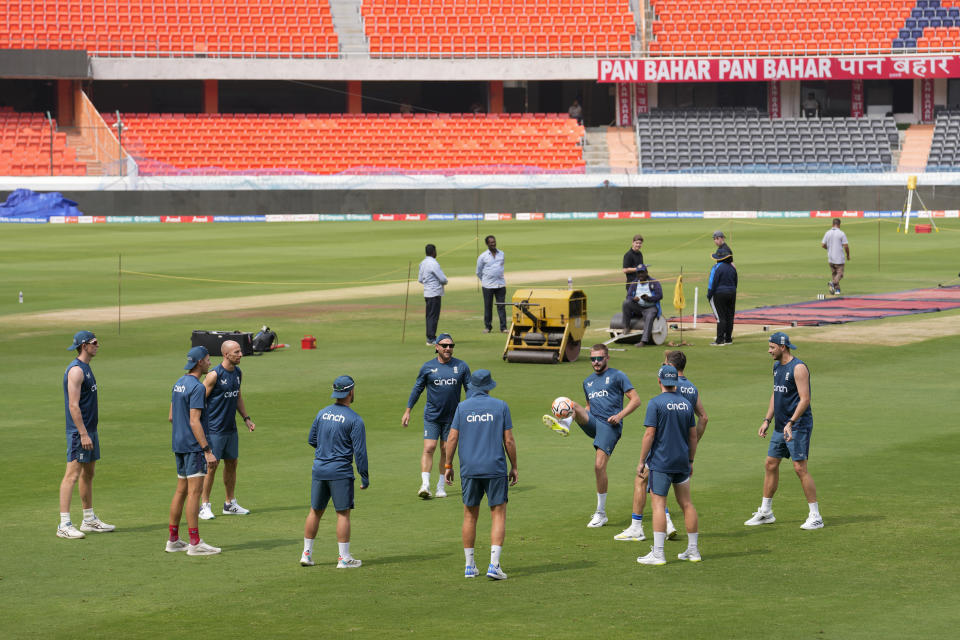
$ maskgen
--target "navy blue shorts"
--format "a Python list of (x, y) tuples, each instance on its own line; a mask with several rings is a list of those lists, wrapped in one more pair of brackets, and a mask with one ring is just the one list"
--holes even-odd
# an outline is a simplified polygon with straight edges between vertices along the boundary
[(100, 459), (100, 455), (99, 436), (97, 431), (88, 431), (88, 434), (92, 441), (93, 445), (93, 450), (86, 450), (82, 448), (80, 436), (78, 432), (73, 432), (67, 435), (67, 462), (75, 460), (84, 464), (94, 462)]
[(463, 504), (468, 507), (475, 507), (480, 505), (482, 498), (486, 493), (488, 506), (493, 507), (508, 502), (508, 482), (507, 477), (485, 478), (461, 477), (462, 493)]
[(682, 484), (688, 481), (690, 477), (689, 472), (671, 473), (667, 473), (650, 470), (649, 485), (650, 492), (659, 496), (667, 496), (671, 485)]
[(311, 492), (311, 506), (313, 510), (324, 511), (332, 497), (335, 510), (339, 512), (354, 509), (354, 478), (348, 478), (329, 480), (319, 479), (313, 476)]
[(175, 452), (177, 472), (177, 477), (183, 479), (195, 477), (205, 476), (207, 472), (207, 462), (202, 452), (197, 452), (179, 453)]
[(440, 423), (424, 420), (424, 439), (439, 440), (446, 442), (451, 428), (451, 423)]
[(606, 421), (589, 414), (589, 420), (587, 425), (580, 425), (580, 428), (590, 437), (594, 438), (593, 446), (597, 449), (604, 451), (608, 456), (612, 454), (615, 447), (621, 437), (622, 431), (622, 425), (613, 425)]
[(771, 437), (767, 456), (775, 458), (790, 458), (795, 461), (799, 461), (806, 460), (809, 455), (809, 449), (812, 429), (802, 429), (792, 428), (792, 438), (790, 442), (786, 442), (782, 432), (774, 431)]
[(225, 432), (212, 432), (206, 435), (213, 454), (218, 460), (223, 459), (234, 460), (238, 458), (238, 444), (239, 440), (237, 430)]

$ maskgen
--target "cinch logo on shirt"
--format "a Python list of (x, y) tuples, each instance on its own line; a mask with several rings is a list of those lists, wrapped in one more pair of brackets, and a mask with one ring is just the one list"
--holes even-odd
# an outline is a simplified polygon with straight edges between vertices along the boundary
[(328, 420), (336, 422), (344, 423), (346, 420), (345, 416), (339, 414), (329, 413), (323, 413), (320, 417), (324, 420)]
[(680, 389), (681, 393), (687, 394), (691, 394), (695, 392), (696, 391), (695, 387), (687, 387), (681, 386)]
[(239, 390), (235, 390), (235, 391), (224, 392), (223, 397), (226, 398), (234, 398), (238, 396), (239, 394)]
[(784, 385), (774, 385), (773, 390), (775, 391), (773, 392), (787, 393), (788, 391), (787, 387)]
[(92, 384), (91, 390), (92, 392), (96, 392), (97, 390), (97, 386), (95, 383), (93, 386)]
[(186, 391), (186, 389), (185, 385), (175, 385), (173, 389), (174, 393), (182, 393)]
[(592, 400), (592, 399), (600, 397), (608, 397), (610, 394), (606, 389), (598, 391), (589, 393), (587, 398)]
[(489, 412), (484, 414), (468, 414), (466, 418), (467, 422), (488, 422), (494, 420), (494, 416)]
[(450, 385), (454, 385), (458, 383), (458, 380), (455, 378), (448, 378), (444, 379), (437, 379), (433, 381), (433, 384), (437, 386)]
[(689, 410), (689, 405), (683, 401), (679, 403), (668, 403), (665, 407), (669, 410)]

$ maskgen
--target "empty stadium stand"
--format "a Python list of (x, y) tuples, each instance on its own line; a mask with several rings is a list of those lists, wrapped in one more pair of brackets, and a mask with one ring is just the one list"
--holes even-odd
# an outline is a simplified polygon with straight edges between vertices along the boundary
[(814, 2), (798, 2), (794, 0), (709, 0), (693, 3), (682, 0), (649, 0), (654, 16), (651, 26), (652, 39), (648, 49), (651, 54), (686, 54), (803, 53), (867, 53), (888, 52), (895, 48), (913, 48), (933, 44), (933, 35), (924, 41), (925, 29), (945, 29), (951, 34), (948, 41), (937, 31), (940, 44), (934, 48), (960, 45), (960, 23), (949, 5), (957, 0), (822, 0)]
[(333, 24), (328, 0), (222, 0), (214, 3), (203, 0), (0, 0), (0, 49), (52, 49), (85, 50), (100, 56), (188, 56), (205, 55), (228, 56), (338, 56), (338, 39)]
[(66, 145), (66, 134), (56, 131), (56, 121), (53, 121), (53, 132), (52, 137), (50, 123), (44, 115), (39, 113), (18, 113), (7, 107), (0, 107), (0, 175), (27, 176), (56, 175), (81, 176), (86, 175), (86, 165), (77, 160), (76, 150)]
[(770, 119), (755, 109), (654, 110), (638, 119), (638, 135), (640, 142), (640, 171), (645, 173), (666, 172), (702, 173), (707, 172), (884, 172), (893, 170), (891, 148), (898, 146), (899, 136), (893, 119), (836, 118), (816, 119)]
[[(510, 114), (498, 115), (446, 114), (144, 114), (120, 114), (124, 125), (124, 148), (137, 160), (140, 175), (212, 175), (245, 172), (261, 174), (414, 173), (584, 173), (582, 147), (583, 127), (564, 114)], [(112, 124), (117, 119), (111, 114), (103, 114), (104, 120)]]
[(930, 171), (960, 171), (960, 111), (955, 110), (949, 111), (945, 110), (937, 114), (932, 143), (926, 167)]
[(631, 53), (636, 24), (627, 0), (363, 0), (362, 13), (371, 57), (414, 56), (468, 57), (483, 56), (536, 56), (569, 57), (605, 54), (626, 55)]

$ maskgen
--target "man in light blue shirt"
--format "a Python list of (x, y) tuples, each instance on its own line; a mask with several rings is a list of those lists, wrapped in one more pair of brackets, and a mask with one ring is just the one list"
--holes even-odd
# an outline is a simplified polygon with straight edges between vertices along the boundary
[[(508, 487), (516, 484), (518, 480), (517, 451), (512, 432), (512, 422), (509, 407), (504, 401), (489, 396), (489, 392), (497, 385), (488, 369), (479, 369), (470, 376), (469, 397), (458, 405), (446, 445), (445, 480), (450, 485), (453, 481), (452, 457), (460, 444), (459, 456), (464, 514), (462, 537), (466, 563), (465, 579), (479, 576), (474, 557), (477, 524), (480, 503), (485, 493), (491, 512), (491, 557), (486, 576), (495, 580), (507, 579), (507, 575), (500, 569), (500, 556), (505, 536), (505, 524)], [(511, 469), (507, 472), (506, 457), (510, 459)]]
[(419, 265), (418, 281), (424, 288), (426, 331), (427, 345), (433, 345), (436, 341), (436, 332), (440, 314), (442, 297), (444, 292), (444, 285), (448, 284), (448, 279), (443, 272), (436, 258), (437, 254), (435, 245), (428, 243), (425, 247), (426, 256)]
[(489, 250), (478, 256), (477, 262), (476, 273), (481, 282), (484, 306), (484, 333), (490, 333), (492, 329), (492, 309), (494, 297), (496, 300), (501, 333), (507, 333), (505, 303), (506, 287), (504, 272), (504, 252), (497, 250), (496, 239), (493, 235), (487, 235), (484, 241)]

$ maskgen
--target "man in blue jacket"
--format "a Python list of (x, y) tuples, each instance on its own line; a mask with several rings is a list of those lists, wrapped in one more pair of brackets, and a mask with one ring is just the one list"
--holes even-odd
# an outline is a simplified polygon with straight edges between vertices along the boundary
[(653, 342), (652, 333), (653, 323), (658, 314), (658, 303), (663, 298), (662, 288), (659, 282), (649, 276), (647, 266), (642, 264), (637, 266), (636, 271), (637, 279), (628, 286), (627, 295), (622, 305), (622, 312), (625, 333), (630, 333), (630, 324), (634, 317), (642, 317), (643, 323), (643, 334), (641, 340), (636, 346), (643, 347)]
[(716, 262), (709, 274), (707, 297), (714, 311), (717, 321), (717, 331), (715, 340), (710, 346), (722, 346), (732, 343), (732, 332), (734, 321), (738, 280), (737, 271), (733, 264), (733, 256), (729, 253), (718, 251), (711, 255)]

